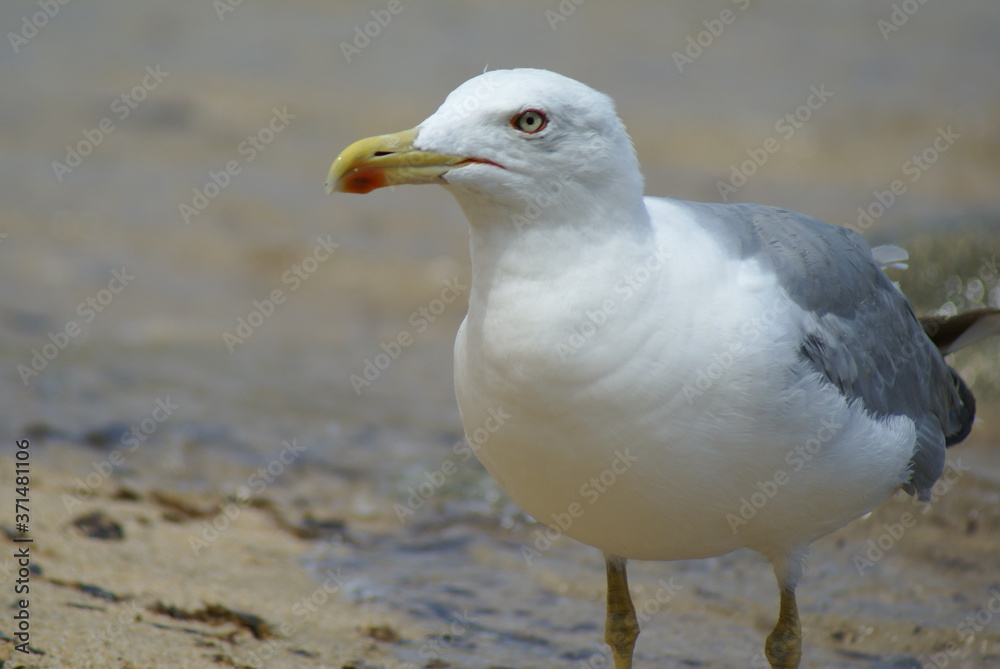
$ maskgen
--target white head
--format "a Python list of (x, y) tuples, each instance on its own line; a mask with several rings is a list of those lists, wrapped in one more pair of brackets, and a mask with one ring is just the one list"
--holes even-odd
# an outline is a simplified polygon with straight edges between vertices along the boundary
[(625, 218), (642, 209), (642, 178), (633, 148), (624, 127), (615, 112), (613, 101), (607, 96), (562, 75), (539, 69), (489, 71), (462, 84), (448, 96), (439, 109), (413, 130), (361, 140), (346, 149), (332, 165), (327, 189), (363, 193), (379, 187), (407, 183), (438, 183), (450, 188), (474, 225), (500, 225), (539, 210), (538, 223), (555, 225), (596, 219)]

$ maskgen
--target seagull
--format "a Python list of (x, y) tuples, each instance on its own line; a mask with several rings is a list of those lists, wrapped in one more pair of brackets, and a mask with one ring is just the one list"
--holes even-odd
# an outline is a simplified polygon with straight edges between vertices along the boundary
[(488, 71), (459, 86), (430, 117), (411, 130), (359, 140), (344, 150), (331, 165), (326, 191), (361, 193), (399, 184), (440, 184), (452, 193), (469, 221), (472, 277), (468, 311), (454, 344), (454, 379), (461, 420), (478, 458), (504, 491), (532, 517), (604, 553), (608, 586), (605, 636), (617, 669), (630, 669), (639, 628), (627, 581), (626, 560), (678, 560), (713, 557), (748, 547), (771, 560), (779, 588), (779, 618), (764, 647), (772, 669), (798, 668), (803, 636), (794, 593), (810, 543), (877, 508), (900, 488), (926, 501), (945, 464), (945, 448), (964, 439), (974, 424), (973, 394), (937, 349), (1000, 331), (997, 310), (921, 322), (860, 235), (802, 214), (753, 204), (713, 204), (646, 196), (635, 149), (609, 97), (565, 76), (536, 68)]

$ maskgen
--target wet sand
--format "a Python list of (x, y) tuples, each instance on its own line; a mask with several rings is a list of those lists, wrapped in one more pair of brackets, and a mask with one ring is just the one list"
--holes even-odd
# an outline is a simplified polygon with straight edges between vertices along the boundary
[[(0, 659), (18, 667), (480, 667), (605, 666), (602, 637), (603, 575), (598, 553), (560, 536), (552, 540), (508, 504), (482, 493), (469, 481), (452, 481), (400, 522), (397, 504), (408, 505), (409, 494), (373, 495), (370, 482), (316, 468), (291, 469), (257, 494), (253, 476), (261, 470), (245, 466), (236, 477), (249, 483), (242, 491), (189, 490), (139, 466), (100, 480), (99, 448), (48, 436), (31, 439), (31, 655), (15, 652), (17, 638), (0, 645)], [(995, 432), (957, 450), (930, 507), (921, 507), (901, 495), (867, 518), (818, 542), (800, 589), (808, 667), (989, 667), (998, 665), (1000, 590), (1000, 480), (988, 469), (995, 459)], [(632, 563), (632, 588), (643, 625), (636, 666), (762, 666), (761, 642), (773, 622), (777, 599), (769, 566), (753, 553), (740, 552), (711, 560), (663, 564)], [(9, 549), (0, 567), (5, 583), (13, 583), (18, 569)], [(4, 489), (0, 504), (12, 505), (11, 488)]]
[[(603, 569), (598, 552), (560, 537), (550, 542), (463, 453), (451, 378), (451, 344), (464, 312), (469, 275), (465, 223), (448, 194), (437, 188), (392, 189), (365, 197), (325, 197), (322, 186), (331, 158), (357, 137), (410, 127), (433, 111), (447, 92), (485, 67), (539, 66), (565, 72), (613, 95), (637, 145), (650, 193), (717, 201), (736, 168), (749, 174), (730, 199), (786, 206), (835, 223), (861, 225), (872, 243), (896, 242), (911, 251), (911, 269), (892, 273), (922, 313), (1000, 304), (1000, 212), (995, 193), (1000, 174), (999, 12), (993, 2), (927, 3), (884, 38), (877, 23), (893, 16), (891, 1), (853, 6), (789, 1), (671, 7), (656, 3), (585, 3), (560, 22), (545, 14), (560, 7), (518, 2), (482, 7), (460, 2), (409, 3), (348, 63), (343, 50), (384, 5), (329, 6), (321, 2), (227, 4), (220, 17), (213, 3), (67, 3), (24, 43), (0, 45), (4, 100), (0, 111), (0, 504), (0, 659), (5, 667), (599, 667), (603, 661)], [(903, 497), (817, 543), (799, 594), (806, 636), (805, 667), (1000, 667), (1000, 533), (1000, 341), (956, 355), (953, 362), (980, 397), (980, 421), (967, 442), (949, 451), (954, 479), (927, 512)], [(757, 555), (741, 552), (711, 560), (630, 567), (633, 595), (645, 616), (635, 662), (638, 667), (755, 667), (778, 608), (771, 568)], [(15, 443), (30, 440), (31, 654), (16, 648)], [(682, 69), (675, 58), (726, 8), (734, 20)], [(22, 1), (0, 7), (3, 24), (19, 35), (40, 5)], [(771, 136), (781, 144), (762, 166), (742, 167)], [(906, 186), (890, 205), (881, 205), (894, 179)], [(809, 109), (813, 86), (833, 93)], [(523, 548), (544, 548), (540, 559), (525, 560)], [(780, 120), (800, 112), (801, 128)]]

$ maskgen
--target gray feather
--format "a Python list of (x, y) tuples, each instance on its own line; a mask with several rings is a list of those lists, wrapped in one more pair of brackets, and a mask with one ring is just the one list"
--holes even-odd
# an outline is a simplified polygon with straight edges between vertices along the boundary
[(750, 204), (723, 205), (673, 201), (678, 205), (690, 207), (696, 220), (737, 258), (753, 258), (774, 272), (784, 291), (811, 316), (798, 352), (850, 401), (858, 401), (876, 417), (906, 416), (915, 422), (917, 437), (911, 461), (911, 478), (906, 490), (928, 500), (932, 486), (944, 469), (946, 446), (961, 440), (968, 432), (974, 416), (974, 402), (968, 389), (948, 366), (919, 323), (908, 301), (883, 273), (863, 238), (855, 232), (794, 212)]

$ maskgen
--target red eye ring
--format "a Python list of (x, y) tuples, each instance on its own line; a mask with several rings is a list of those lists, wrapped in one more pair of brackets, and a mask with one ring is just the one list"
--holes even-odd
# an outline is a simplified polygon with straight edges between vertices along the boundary
[(511, 119), (510, 125), (517, 130), (529, 134), (536, 134), (547, 126), (548, 119), (543, 111), (536, 109), (529, 109), (520, 113)]

